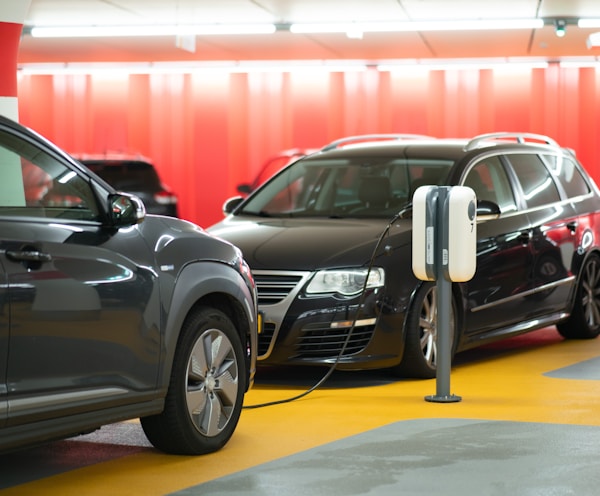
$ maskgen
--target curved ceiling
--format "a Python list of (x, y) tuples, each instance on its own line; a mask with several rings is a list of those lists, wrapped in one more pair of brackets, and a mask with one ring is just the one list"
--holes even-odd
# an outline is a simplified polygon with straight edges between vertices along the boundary
[[(79, 0), (31, 0), (18, 55), (18, 63), (168, 61), (331, 60), (444, 59), (506, 57), (538, 57), (550, 60), (562, 57), (598, 57), (600, 48), (588, 48), (586, 43), (589, 35), (600, 30), (577, 28), (576, 19), (580, 17), (600, 17), (600, 2), (596, 0), (310, 0)], [(54, 38), (34, 38), (29, 33), (32, 26), (140, 25), (230, 23), (247, 23), (252, 22), (276, 23), (279, 29), (275, 33), (255, 35), (202, 35), (180, 38), (173, 36)], [(481, 19), (506, 19), (541, 18), (545, 20), (545, 25), (537, 29), (501, 29), (362, 33), (362, 37), (350, 38), (344, 33), (324, 33), (302, 34), (290, 32), (289, 25), (298, 22), (364, 22)], [(567, 23), (566, 35), (562, 38), (556, 37), (553, 19), (564, 19)]]

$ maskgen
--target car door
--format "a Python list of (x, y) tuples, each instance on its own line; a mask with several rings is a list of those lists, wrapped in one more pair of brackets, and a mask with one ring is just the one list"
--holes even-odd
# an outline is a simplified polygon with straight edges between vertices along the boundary
[[(0, 129), (0, 178), (7, 193), (0, 196), (0, 262), (6, 271), (3, 292), (10, 295), (10, 328), (8, 357), (4, 346), (0, 352), (0, 363), (6, 365), (0, 375), (6, 384), (9, 416), (7, 426), (88, 410), (140, 401), (140, 396), (152, 396), (157, 383), (157, 364), (160, 356), (159, 315), (157, 280), (149, 250), (135, 228), (108, 231), (101, 226), (101, 212), (92, 185), (86, 176), (50, 150), (40, 149), (38, 144)], [(1, 336), (6, 343), (6, 330), (0, 329)]]
[(500, 218), (477, 222), (477, 267), (473, 278), (465, 284), (468, 304), (465, 320), (465, 334), (468, 340), (477, 339), (477, 335), (496, 329), (500, 321), (508, 326), (516, 324), (524, 319), (529, 311), (526, 299), (528, 292), (532, 288), (530, 274), (533, 261), (531, 247), (532, 227), (528, 216), (514, 191), (505, 166), (499, 156), (490, 156), (476, 163), (468, 172), (463, 184), (472, 188), (475, 192), (478, 200), (490, 201), (499, 205), (501, 212)]
[(571, 267), (578, 237), (575, 232), (583, 226), (573, 203), (567, 198), (568, 194), (564, 190), (562, 196), (550, 170), (538, 154), (532, 153), (513, 153), (506, 157), (514, 171), (523, 193), (532, 230), (531, 242), (532, 262), (530, 269), (530, 279), (533, 293), (528, 295), (529, 307), (528, 318), (560, 312), (568, 307), (569, 297), (575, 283)]

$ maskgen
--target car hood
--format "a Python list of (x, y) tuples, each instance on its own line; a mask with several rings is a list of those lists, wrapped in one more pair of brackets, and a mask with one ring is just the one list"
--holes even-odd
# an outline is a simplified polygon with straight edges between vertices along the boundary
[[(241, 249), (247, 262), (253, 270), (267, 269), (276, 270), (312, 270), (331, 267), (362, 266), (368, 262), (379, 239), (386, 228), (388, 221), (381, 219), (309, 219), (289, 218), (268, 219), (231, 216), (221, 222), (210, 227), (209, 232), (232, 243)], [(401, 244), (410, 243), (410, 220), (399, 220), (394, 224), (390, 238), (386, 238), (386, 246), (392, 242), (396, 247)]]

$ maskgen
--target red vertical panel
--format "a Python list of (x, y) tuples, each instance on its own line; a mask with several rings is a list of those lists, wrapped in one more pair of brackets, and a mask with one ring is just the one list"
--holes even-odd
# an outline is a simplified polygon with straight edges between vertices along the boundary
[(130, 75), (128, 82), (128, 95), (127, 102), (128, 126), (127, 130), (128, 136), (128, 150), (138, 152), (147, 156), (150, 152), (150, 121), (152, 97), (150, 90), (149, 75)]
[(546, 89), (546, 71), (542, 69), (533, 69), (532, 72), (530, 84), (529, 110), (530, 126), (530, 131), (536, 133), (545, 133), (545, 117), (546, 111), (545, 107)]
[(193, 132), (195, 137), (194, 142), (194, 162), (185, 165), (188, 196), (192, 196), (189, 203), (190, 207), (184, 211), (186, 218), (203, 226), (207, 226), (222, 219), (221, 207), (226, 195), (228, 184), (228, 114), (229, 74), (203, 74), (194, 79), (194, 105)]
[(54, 110), (53, 106), (54, 96), (53, 77), (45, 75), (34, 76), (30, 75), (24, 75), (19, 78), (19, 84), (18, 91), (19, 95), (18, 100), (20, 121), (25, 125), (50, 138), (53, 133), (53, 126), (52, 126)]
[(469, 137), (479, 134), (481, 127), (479, 106), (481, 101), (477, 96), (481, 90), (481, 71), (474, 69), (461, 71), (460, 77), (459, 96), (459, 115), (463, 117), (459, 121), (459, 126), (456, 136)]
[(121, 75), (94, 75), (91, 82), (91, 91), (92, 105), (90, 117), (94, 127), (94, 136), (93, 145), (94, 151), (106, 152), (113, 151), (127, 151), (128, 144), (127, 123), (127, 85), (128, 77)]
[(379, 116), (377, 129), (383, 133), (394, 133), (393, 121), (394, 109), (393, 95), (390, 72), (385, 72), (379, 72), (376, 89), (377, 105)]
[(579, 108), (577, 95), (579, 80), (579, 68), (561, 68), (560, 105), (559, 112), (562, 117), (560, 119), (560, 134), (556, 137), (561, 145), (573, 148), (578, 149), (580, 145), (579, 114)]
[(228, 101), (228, 150), (229, 160), (228, 167), (231, 173), (226, 194), (227, 197), (237, 194), (236, 186), (241, 183), (250, 183), (252, 179), (257, 171), (251, 169), (249, 165), (248, 154), (249, 143), (248, 128), (250, 122), (249, 117), (249, 104), (248, 83), (246, 74), (232, 74), (230, 78), (230, 91)]
[(599, 86), (598, 81), (598, 70), (590, 68), (584, 68), (579, 70), (579, 84), (577, 89), (572, 96), (573, 99), (577, 99), (577, 105), (579, 112), (579, 143), (575, 150), (580, 160), (596, 181), (600, 184), (600, 150), (598, 144), (598, 135), (600, 128), (598, 121), (599, 105), (598, 90)]
[(428, 85), (430, 72), (421, 70), (411, 71), (404, 73), (392, 72), (389, 76), (389, 80), (391, 96), (390, 102), (393, 106), (392, 125), (391, 132), (428, 134), (432, 131), (429, 128), (429, 117), (428, 109), (433, 103), (429, 100), (432, 96), (428, 91)]
[(558, 64), (552, 64), (545, 70), (543, 112), (544, 117), (543, 124), (542, 133), (553, 137), (559, 136), (560, 125), (560, 121), (558, 101), (559, 96), (558, 94), (560, 79), (560, 69)]
[(529, 112), (530, 87), (531, 69), (527, 68), (515, 68), (508, 65), (506, 69), (494, 69), (495, 131), (516, 131), (530, 131)]
[(304, 148), (321, 147), (328, 131), (327, 121), (329, 78), (329, 73), (316, 73), (309, 71), (307, 73), (297, 72), (290, 74), (291, 88), (291, 97), (293, 132), (293, 140), (296, 146)]
[(478, 125), (472, 134), (473, 135), (492, 132), (495, 131), (495, 116), (494, 93), (494, 74), (492, 70), (486, 69), (488, 70), (481, 70), (479, 76), (479, 82), (477, 90), (479, 107)]
[(345, 74), (340, 72), (330, 73), (328, 88), (328, 107), (327, 124), (328, 122), (327, 134), (324, 138), (324, 144), (343, 137), (345, 133), (345, 124), (346, 119), (345, 110)]
[(445, 116), (444, 100), (445, 90), (445, 73), (442, 71), (429, 71), (427, 107), (428, 129), (426, 133), (436, 137), (446, 137), (444, 126)]

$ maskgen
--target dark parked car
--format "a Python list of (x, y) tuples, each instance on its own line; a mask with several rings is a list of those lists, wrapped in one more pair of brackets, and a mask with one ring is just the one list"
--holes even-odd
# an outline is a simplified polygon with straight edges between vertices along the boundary
[(142, 200), (148, 213), (152, 214), (178, 217), (178, 196), (167, 186), (161, 180), (153, 164), (147, 157), (113, 154), (105, 155), (75, 155), (78, 160), (118, 190), (134, 194)]
[(259, 339), (259, 364), (329, 365), (339, 359), (339, 369), (389, 368), (404, 376), (430, 378), (436, 374), (436, 286), (416, 278), (411, 267), (412, 215), (411, 200), (420, 185), (462, 185), (471, 187), (477, 195), (477, 268), (472, 280), (454, 284), (451, 311), (454, 353), (499, 339), (556, 324), (561, 335), (567, 338), (595, 338), (600, 332), (600, 200), (597, 188), (570, 150), (559, 147), (552, 139), (536, 135), (500, 133), (463, 140), (407, 138), (356, 144), (333, 144), (288, 166), (246, 199), (236, 198), (225, 203), (226, 218), (208, 230), (241, 248), (255, 276), (265, 328)]
[(162, 451), (180, 454), (200, 454), (218, 450), (230, 439), (237, 425), (246, 391), (252, 384), (256, 366), (257, 332), (256, 288), (250, 271), (237, 247), (213, 237), (192, 223), (169, 217), (146, 215), (142, 202), (135, 196), (119, 192), (38, 134), (0, 116), (0, 308), (0, 452), (93, 431), (102, 425), (138, 417), (149, 440)]

